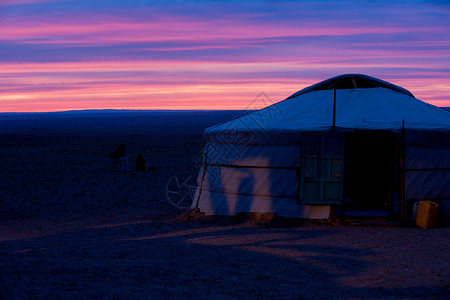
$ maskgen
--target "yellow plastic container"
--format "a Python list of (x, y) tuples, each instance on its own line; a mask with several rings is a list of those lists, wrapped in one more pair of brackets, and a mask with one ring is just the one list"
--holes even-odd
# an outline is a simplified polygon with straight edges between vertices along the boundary
[(417, 210), (416, 225), (422, 228), (427, 229), (436, 227), (438, 216), (439, 207), (437, 203), (430, 201), (420, 201)]

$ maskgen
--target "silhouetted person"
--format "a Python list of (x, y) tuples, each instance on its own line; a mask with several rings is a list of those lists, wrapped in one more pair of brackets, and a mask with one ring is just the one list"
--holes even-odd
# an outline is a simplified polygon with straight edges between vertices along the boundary
[(128, 169), (128, 162), (125, 154), (125, 150), (126, 146), (122, 144), (118, 146), (118, 148), (111, 153), (110, 152), (109, 156), (113, 161), (113, 170), (116, 171), (127, 171)]
[(136, 160), (136, 171), (145, 171), (145, 161), (142, 155), (143, 154), (139, 154)]

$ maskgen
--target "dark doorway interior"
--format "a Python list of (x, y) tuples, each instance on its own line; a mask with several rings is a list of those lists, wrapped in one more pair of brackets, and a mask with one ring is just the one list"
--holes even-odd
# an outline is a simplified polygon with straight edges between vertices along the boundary
[(388, 211), (392, 214), (394, 192), (398, 191), (399, 173), (399, 142), (395, 135), (389, 131), (367, 131), (361, 130), (348, 133), (345, 138), (345, 151), (344, 168), (345, 172), (344, 185), (344, 209), (351, 210)]

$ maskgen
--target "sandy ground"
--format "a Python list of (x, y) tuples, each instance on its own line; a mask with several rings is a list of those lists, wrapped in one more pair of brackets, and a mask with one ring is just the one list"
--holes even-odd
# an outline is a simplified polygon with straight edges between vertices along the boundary
[[(307, 223), (274, 222), (268, 223), (242, 219), (186, 217), (185, 210), (175, 208), (166, 198), (166, 186), (172, 175), (181, 171), (195, 174), (198, 154), (204, 143), (200, 135), (164, 136), (43, 136), (2, 134), (0, 140), (0, 299), (299, 299), (447, 299), (450, 294), (450, 228), (423, 229), (417, 228), (385, 228), (336, 226)], [(126, 143), (131, 168), (138, 153), (143, 154), (148, 166), (156, 166), (158, 171), (138, 172), (112, 172), (106, 155), (121, 143)]]

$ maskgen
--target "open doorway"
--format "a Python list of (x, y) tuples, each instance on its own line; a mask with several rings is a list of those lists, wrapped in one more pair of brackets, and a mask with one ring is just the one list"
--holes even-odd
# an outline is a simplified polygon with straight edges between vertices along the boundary
[(386, 216), (394, 214), (394, 199), (399, 190), (399, 178), (400, 144), (398, 139), (392, 132), (379, 130), (375, 131), (359, 130), (345, 134), (345, 152), (344, 167), (345, 171), (344, 188), (344, 210), (369, 211), (386, 211)]

